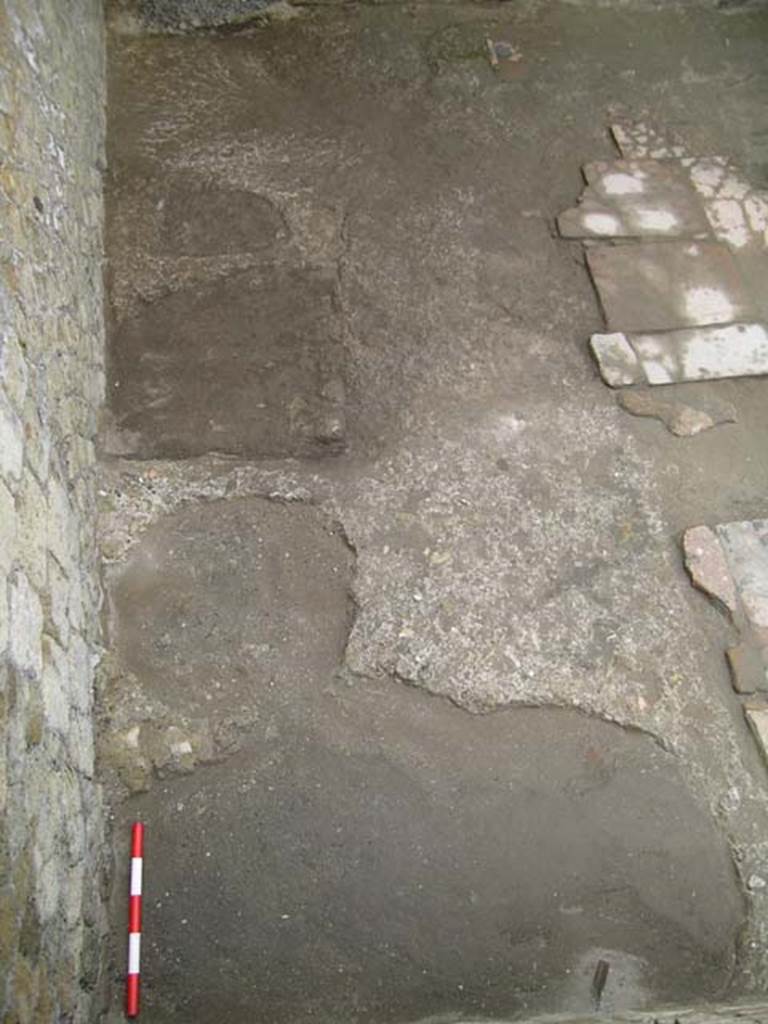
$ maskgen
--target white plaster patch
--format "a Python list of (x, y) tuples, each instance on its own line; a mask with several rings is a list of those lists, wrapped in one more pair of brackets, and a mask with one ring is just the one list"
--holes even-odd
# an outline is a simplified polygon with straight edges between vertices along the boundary
[(702, 325), (728, 322), (735, 318), (735, 310), (733, 305), (726, 294), (719, 289), (708, 287), (697, 287), (688, 290), (685, 295), (685, 312), (688, 319), (697, 321)]
[(760, 195), (752, 195), (745, 200), (744, 205), (744, 210), (751, 229), (755, 232), (762, 235), (768, 230), (768, 200)]
[(610, 214), (604, 213), (592, 213), (584, 215), (584, 226), (592, 233), (598, 235), (618, 235), (622, 229), (618, 218)]
[(687, 379), (697, 379), (703, 377), (722, 377), (761, 374), (768, 373), (768, 332), (761, 324), (738, 324), (699, 333), (694, 333), (683, 354), (683, 369)]
[(641, 382), (645, 379), (640, 364), (624, 333), (616, 332), (608, 334), (593, 334), (590, 340), (590, 346), (599, 366), (602, 378), (610, 387), (619, 387)]
[(617, 172), (604, 175), (602, 179), (602, 186), (605, 192), (610, 195), (616, 195), (639, 194), (643, 193), (645, 187), (642, 179), (646, 176), (641, 171), (635, 174), (621, 173)]
[(707, 205), (707, 214), (711, 224), (717, 235), (729, 244), (737, 248), (741, 248), (750, 242), (750, 231), (746, 223), (741, 204), (734, 199), (717, 199)]
[(708, 161), (694, 164), (690, 170), (691, 179), (700, 194), (706, 198), (714, 197), (724, 176), (724, 171), (723, 167)]
[(642, 209), (636, 211), (636, 215), (639, 225), (645, 230), (649, 230), (661, 232), (671, 232), (676, 228), (679, 222), (677, 217), (670, 211), (659, 209)]
[(726, 199), (731, 199), (739, 201), (743, 200), (747, 195), (749, 191), (749, 184), (731, 174), (725, 178), (720, 187), (718, 194), (719, 198)]

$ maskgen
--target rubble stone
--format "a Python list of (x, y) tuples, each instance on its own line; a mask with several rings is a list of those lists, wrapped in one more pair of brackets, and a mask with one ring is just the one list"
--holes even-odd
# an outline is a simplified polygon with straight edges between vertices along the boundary
[(724, 554), (716, 535), (708, 526), (697, 526), (686, 531), (683, 540), (685, 563), (694, 585), (716, 601), (731, 614), (735, 612), (737, 604), (735, 585)]

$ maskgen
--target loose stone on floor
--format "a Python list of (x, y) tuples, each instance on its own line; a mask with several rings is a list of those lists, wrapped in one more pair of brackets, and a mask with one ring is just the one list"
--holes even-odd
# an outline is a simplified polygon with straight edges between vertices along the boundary
[(657, 419), (675, 436), (685, 437), (693, 436), (720, 424), (736, 422), (736, 413), (734, 407), (728, 403), (713, 399), (697, 401), (695, 406), (675, 399), (663, 399), (655, 390), (627, 389), (620, 392), (618, 398), (619, 405), (626, 411), (635, 416)]

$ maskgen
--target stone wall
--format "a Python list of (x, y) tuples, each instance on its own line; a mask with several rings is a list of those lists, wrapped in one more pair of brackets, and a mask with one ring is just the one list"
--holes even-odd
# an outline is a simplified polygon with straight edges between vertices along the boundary
[(104, 389), (102, 295), (102, 188), (105, 82), (103, 25), (100, 0), (0, 0), (0, 580), (0, 737), (6, 749), (0, 768), (0, 1014), (2, 1022), (74, 1022), (92, 1019), (100, 996), (104, 923), (103, 900), (105, 868), (104, 821), (100, 791), (94, 781), (93, 680), (100, 644), (100, 594), (94, 533), (95, 474), (93, 438)]

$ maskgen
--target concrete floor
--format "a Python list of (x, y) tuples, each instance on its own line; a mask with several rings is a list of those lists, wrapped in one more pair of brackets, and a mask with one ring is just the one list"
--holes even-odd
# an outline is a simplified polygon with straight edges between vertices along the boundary
[[(670, 388), (677, 398), (722, 397), (736, 406), (738, 421), (686, 440), (626, 414), (598, 378), (585, 342), (602, 324), (579, 247), (554, 238), (553, 219), (579, 195), (581, 163), (612, 156), (606, 126), (619, 114), (675, 128), (693, 153), (728, 153), (759, 183), (768, 177), (768, 12), (642, 11), (582, 3), (301, 7), (293, 18), (216, 34), (149, 38), (116, 17), (110, 39), (109, 273), (112, 323), (111, 420), (105, 427), (102, 537), (110, 588), (111, 655), (102, 670), (103, 768), (116, 804), (115, 977), (119, 1004), (126, 823), (138, 815), (148, 823), (145, 1020), (161, 1022), (397, 1022), (465, 1014), (494, 1017), (593, 1009), (592, 976), (600, 958), (611, 964), (602, 1005), (611, 1010), (766, 991), (768, 828), (766, 776), (731, 690), (721, 652), (729, 628), (685, 580), (678, 533), (690, 524), (766, 515), (768, 384), (762, 379)], [(487, 62), (487, 37), (511, 41), (523, 54), (512, 75), (497, 75)]]

